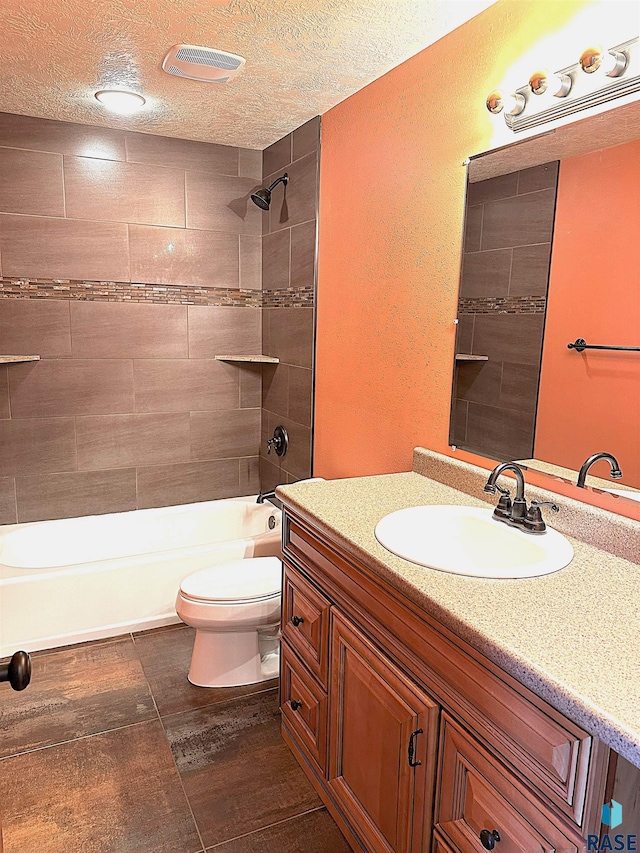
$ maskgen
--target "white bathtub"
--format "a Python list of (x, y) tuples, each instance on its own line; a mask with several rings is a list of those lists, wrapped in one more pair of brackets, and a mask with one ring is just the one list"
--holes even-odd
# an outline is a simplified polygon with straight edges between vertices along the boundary
[(271, 503), (257, 504), (254, 496), (153, 509), (78, 518), (0, 526), (0, 658), (20, 649), (31, 651), (157, 627), (179, 621), (173, 607), (180, 582), (191, 573), (219, 563), (248, 557), (280, 554), (281, 514)]

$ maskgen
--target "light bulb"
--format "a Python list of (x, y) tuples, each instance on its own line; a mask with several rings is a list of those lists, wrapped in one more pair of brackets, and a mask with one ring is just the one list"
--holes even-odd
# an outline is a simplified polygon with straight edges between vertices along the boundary
[(605, 75), (612, 77), (620, 76), (626, 69), (628, 61), (628, 57), (626, 53), (619, 51), (605, 51), (602, 46), (595, 44), (585, 49), (581, 55), (579, 62), (582, 70), (588, 73), (593, 73), (597, 71)]
[(503, 101), (505, 113), (514, 116), (518, 115), (525, 109), (526, 101), (523, 95), (519, 93), (511, 93), (504, 97)]
[(141, 108), (146, 103), (145, 98), (136, 93), (122, 90), (102, 90), (95, 93), (95, 98), (109, 110), (121, 114), (130, 114), (135, 112)]

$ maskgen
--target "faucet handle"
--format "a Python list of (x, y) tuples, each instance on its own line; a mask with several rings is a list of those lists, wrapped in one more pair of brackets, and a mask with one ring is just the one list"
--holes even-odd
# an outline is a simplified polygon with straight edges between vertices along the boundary
[(551, 501), (536, 501), (532, 501), (529, 509), (522, 523), (524, 528), (527, 532), (537, 534), (544, 533), (546, 529), (546, 525), (542, 516), (541, 507), (547, 504), (554, 513), (560, 512), (558, 505)]

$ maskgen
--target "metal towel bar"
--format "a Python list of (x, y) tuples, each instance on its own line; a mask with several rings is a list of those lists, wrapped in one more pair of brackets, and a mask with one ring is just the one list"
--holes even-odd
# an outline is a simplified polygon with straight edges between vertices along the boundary
[(591, 345), (587, 343), (584, 339), (579, 338), (573, 343), (569, 343), (566, 348), (574, 349), (578, 352), (582, 352), (586, 349), (608, 350), (625, 351), (636, 351), (640, 352), (640, 347), (628, 346)]

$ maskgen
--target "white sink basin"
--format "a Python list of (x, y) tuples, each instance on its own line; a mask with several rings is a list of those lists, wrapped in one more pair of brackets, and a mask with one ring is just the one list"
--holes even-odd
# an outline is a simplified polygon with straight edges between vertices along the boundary
[(492, 519), (492, 509), (447, 505), (432, 505), (407, 508), (387, 515), (375, 527), (375, 537), (387, 550), (411, 562), (445, 572), (484, 578), (530, 578), (552, 573), (568, 566), (573, 556), (573, 548), (569, 541), (557, 531), (547, 528), (545, 533), (538, 535), (528, 534)]

